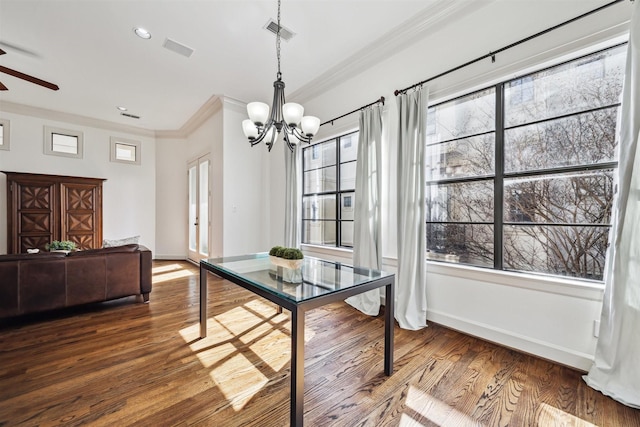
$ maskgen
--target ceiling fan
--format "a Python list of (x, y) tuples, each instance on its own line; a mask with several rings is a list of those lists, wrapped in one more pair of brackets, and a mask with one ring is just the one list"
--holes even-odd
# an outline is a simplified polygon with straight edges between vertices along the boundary
[[(58, 86), (54, 84), (37, 78), (9, 68), (0, 65), (0, 72), (19, 78), (24, 80), (44, 87), (55, 91), (60, 90)], [(0, 90), (4, 91), (9, 89), (0, 81)], [(0, 48), (0, 55), (7, 54), (4, 50)]]

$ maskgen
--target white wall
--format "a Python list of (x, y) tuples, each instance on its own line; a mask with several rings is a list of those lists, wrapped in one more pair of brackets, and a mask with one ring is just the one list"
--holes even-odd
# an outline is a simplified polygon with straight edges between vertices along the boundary
[(237, 255), (267, 251), (269, 250), (269, 218), (270, 188), (267, 156), (269, 155), (264, 144), (251, 147), (243, 133), (241, 123), (246, 117), (246, 105), (226, 98), (223, 109), (224, 147), (223, 163), (224, 173), (224, 196), (222, 205), (224, 222), (224, 256)]
[[(603, 287), (582, 282), (503, 272), (429, 262), (427, 275), (428, 319), (480, 337), (585, 370), (589, 370), (595, 349), (594, 321), (600, 317)], [(592, 1), (538, 2), (534, 4), (518, 2), (495, 1), (470, 11), (467, 16), (450, 28), (442, 26), (431, 34), (353, 77), (333, 86), (319, 95), (305, 98), (305, 89), (299, 91), (300, 98), (291, 99), (304, 105), (307, 113), (319, 115), (324, 122), (385, 95), (387, 100), (385, 111), (385, 139), (383, 143), (383, 252), (385, 269), (395, 271), (397, 263), (396, 220), (396, 164), (397, 114), (396, 102), (393, 92), (430, 77), (592, 9), (603, 3)], [(498, 55), (494, 64), (489, 59), (434, 81), (429, 86), (432, 101), (439, 100), (521, 74), (532, 67), (572, 54), (576, 57), (580, 50), (625, 34), (631, 6), (619, 4), (605, 11)], [(355, 114), (324, 127), (314, 141), (320, 141), (350, 129), (358, 121)], [(353, 258), (350, 251), (304, 246), (306, 254), (348, 262)], [(272, 167), (279, 163), (279, 159), (271, 159)], [(272, 220), (273, 229), (279, 225)]]
[(188, 202), (187, 163), (187, 140), (180, 138), (156, 138), (156, 147), (156, 251), (154, 255), (156, 259), (185, 259), (188, 245)]
[[(152, 136), (125, 131), (121, 126), (111, 129), (93, 126), (91, 121), (70, 115), (67, 121), (61, 120), (59, 115), (53, 115), (54, 119), (20, 113), (8, 112), (3, 106), (0, 117), (10, 120), (10, 151), (0, 151), (0, 170), (33, 173), (102, 178), (106, 179), (103, 185), (103, 238), (108, 239), (117, 239), (140, 234), (140, 243), (155, 251), (155, 218), (155, 147)], [(82, 159), (45, 155), (43, 149), (44, 125), (83, 132), (84, 142), (84, 154)], [(141, 165), (133, 165), (109, 162), (110, 136), (114, 136), (141, 141)], [(3, 173), (0, 178), (0, 253), (7, 253), (6, 184), (6, 177)]]

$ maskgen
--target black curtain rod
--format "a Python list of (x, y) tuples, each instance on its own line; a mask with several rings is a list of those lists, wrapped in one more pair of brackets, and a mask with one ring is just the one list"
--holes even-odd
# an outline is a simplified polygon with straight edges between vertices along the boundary
[(509, 49), (519, 45), (557, 29), (605, 9), (624, 0), (616, 0), (597, 8), (578, 16), (549, 28), (499, 49), (489, 53), (432, 77), (410, 86), (404, 89), (394, 91), (395, 96), (405, 93), (409, 90), (451, 73), (485, 59), (490, 58), (495, 62), (495, 55)]
[(352, 111), (335, 118), (324, 122), (319, 125), (322, 126), (329, 123), (333, 125), (333, 122), (344, 117), (362, 110), (370, 106), (372, 106), (381, 102), (383, 106), (385, 102), (385, 98), (382, 95), (379, 99), (369, 104), (363, 106)]

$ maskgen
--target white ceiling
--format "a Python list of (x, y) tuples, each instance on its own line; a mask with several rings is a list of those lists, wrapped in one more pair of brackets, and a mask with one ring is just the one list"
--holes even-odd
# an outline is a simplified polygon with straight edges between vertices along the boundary
[[(270, 0), (0, 0), (0, 47), (8, 53), (0, 57), (0, 64), (59, 85), (60, 91), (52, 91), (1, 73), (0, 79), (10, 90), (0, 92), (0, 102), (9, 102), (58, 111), (154, 130), (178, 130), (215, 94), (243, 101), (261, 100), (270, 103), (276, 71), (275, 35), (263, 29), (268, 20), (277, 18), (277, 1)], [(290, 42), (282, 42), (282, 69), (287, 95), (304, 92), (305, 86), (332, 72), (353, 57), (375, 57), (374, 43), (386, 39), (404, 43), (424, 29), (419, 27), (437, 13), (454, 18), (469, 2), (453, 2), (449, 0), (283, 0), (281, 24), (297, 34)], [(167, 37), (195, 50), (189, 59), (162, 47)], [(133, 27), (145, 27), (153, 35), (149, 41), (134, 36)], [(121, 117), (115, 106), (126, 106), (129, 113), (140, 116), (139, 120)], [(380, 52), (388, 55), (388, 42)], [(405, 34), (404, 41), (396, 34)]]

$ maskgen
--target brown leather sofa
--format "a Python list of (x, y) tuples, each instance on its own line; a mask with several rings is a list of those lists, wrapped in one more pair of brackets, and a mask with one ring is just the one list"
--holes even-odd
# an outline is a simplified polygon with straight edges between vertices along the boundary
[(132, 244), (116, 247), (80, 251), (67, 254), (52, 252), (33, 254), (16, 254), (0, 255), (0, 318), (9, 317), (96, 302), (106, 301), (133, 295), (142, 295), (144, 301), (148, 303), (152, 285), (152, 255), (150, 250), (142, 246)]

